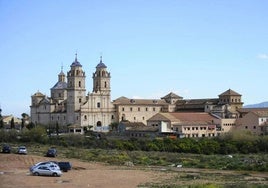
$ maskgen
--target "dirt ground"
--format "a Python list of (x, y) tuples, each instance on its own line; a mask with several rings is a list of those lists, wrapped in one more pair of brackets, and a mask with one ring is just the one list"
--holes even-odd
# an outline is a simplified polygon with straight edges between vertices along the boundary
[[(225, 171), (201, 169), (193, 169), (179, 168), (167, 169), (163, 167), (147, 167), (125, 166), (113, 166), (100, 163), (90, 162), (83, 162), (75, 159), (49, 158), (31, 155), (5, 154), (0, 153), (0, 188), (23, 188), (54, 187), (75, 188), (73, 187), (114, 188), (151, 187), (149, 186), (153, 184), (154, 185), (169, 184), (170, 181), (174, 185), (184, 185), (194, 183), (201, 184), (215, 182), (222, 184), (224, 183), (222, 179), (232, 177), (232, 180), (228, 180), (230, 184), (236, 181), (256, 183), (264, 185), (268, 185), (268, 173), (253, 173), (244, 175), (240, 172), (238, 173), (234, 171)], [(69, 161), (72, 163), (73, 169), (65, 173), (60, 177), (32, 176), (29, 172), (29, 167), (38, 162), (43, 161), (50, 161), (48, 160), (63, 161)]]
[[(158, 177), (161, 175), (161, 171), (159, 173), (146, 170), (138, 169), (131, 167), (120, 167), (91, 162), (91, 163), (86, 162), (82, 162), (78, 160), (63, 159), (55, 158), (49, 158), (31, 155), (4, 154), (0, 153), (0, 188), (9, 188), (14, 187), (18, 188), (43, 187), (62, 187), (66, 188), (81, 187), (107, 187), (111, 188), (115, 187), (119, 188), (132, 187), (136, 187), (143, 184), (147, 182), (157, 181)], [(43, 161), (49, 161), (47, 160), (64, 161), (69, 161), (72, 163), (73, 169), (67, 172), (64, 172), (62, 176), (60, 177), (32, 176), (29, 172), (29, 167), (38, 162)]]

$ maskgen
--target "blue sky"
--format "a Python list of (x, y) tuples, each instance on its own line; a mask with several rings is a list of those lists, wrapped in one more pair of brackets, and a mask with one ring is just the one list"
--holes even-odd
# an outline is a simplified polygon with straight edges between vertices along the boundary
[(86, 87), (88, 92), (92, 92), (92, 75), (101, 55), (111, 74), (112, 100), (124, 96), (131, 98), (158, 98), (162, 97), (170, 92), (174, 92), (186, 99), (205, 98), (216, 98), (220, 94), (230, 88), (242, 95), (242, 99), (245, 105), (268, 101), (267, 73), (268, 67), (268, 1), (264, 0), (142, 0), (50, 0), (43, 1), (29, 0), (0, 0), (0, 53), (1, 61), (0, 78), (1, 82), (0, 103), (2, 110), (2, 116), (11, 114), (20, 117), (23, 112), (30, 114), (31, 95), (38, 91), (50, 96), (50, 89), (57, 81), (62, 66), (65, 73), (70, 70), (70, 65), (74, 60), (76, 52), (86, 74)]

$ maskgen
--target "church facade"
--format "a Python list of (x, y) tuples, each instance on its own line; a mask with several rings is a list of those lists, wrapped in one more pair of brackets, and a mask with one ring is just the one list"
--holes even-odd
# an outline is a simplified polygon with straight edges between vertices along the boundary
[(58, 75), (58, 81), (50, 90), (50, 96), (47, 96), (38, 91), (31, 96), (31, 121), (36, 124), (48, 125), (55, 126), (56, 124), (62, 126), (68, 126), (72, 133), (76, 131), (83, 133), (83, 127), (90, 127), (94, 131), (109, 131), (109, 126), (113, 123), (119, 123), (120, 121), (139, 122), (146, 124), (148, 119), (160, 112), (207, 112), (215, 114), (220, 117), (227, 118), (235, 118), (237, 115), (237, 109), (242, 108), (241, 95), (230, 89), (219, 95), (218, 98), (208, 99), (186, 99), (171, 92), (160, 99), (130, 99), (126, 97), (121, 97), (112, 101), (111, 98), (111, 74), (107, 71), (107, 67), (103, 62), (101, 57), (92, 76), (93, 82), (93, 87), (92, 92), (86, 92), (86, 74), (81, 64), (77, 59), (77, 54), (74, 61), (70, 66), (70, 70), (67, 72), (67, 76), (61, 71)]

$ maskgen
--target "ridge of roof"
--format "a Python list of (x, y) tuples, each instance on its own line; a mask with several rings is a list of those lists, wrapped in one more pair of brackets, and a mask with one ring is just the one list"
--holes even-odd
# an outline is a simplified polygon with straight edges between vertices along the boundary
[(242, 95), (230, 89), (228, 89), (228, 90), (220, 94), (219, 96), (230, 96), (237, 95), (235, 96), (240, 96)]
[(170, 93), (160, 99), (174, 98), (178, 98), (180, 99), (184, 98), (172, 92), (170, 92)]

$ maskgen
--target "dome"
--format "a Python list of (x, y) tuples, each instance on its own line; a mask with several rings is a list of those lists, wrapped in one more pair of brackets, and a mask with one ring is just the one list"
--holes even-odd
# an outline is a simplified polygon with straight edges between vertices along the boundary
[(67, 83), (65, 82), (58, 82), (50, 89), (66, 89), (67, 87)]
[(82, 67), (81, 63), (80, 65), (80, 62), (77, 61), (77, 58), (71, 65), (71, 67), (77, 66), (81, 66)]
[(59, 76), (65, 76), (64, 72), (62, 70), (59, 74)]
[(95, 67), (98, 68), (107, 68), (107, 67), (102, 61), (102, 55), (100, 58), (100, 63)]
[(40, 97), (46, 96), (45, 95), (38, 91), (34, 94), (33, 95), (33, 96)]
[(107, 67), (104, 63), (100, 62), (96, 67), (97, 68), (107, 68)]
[(77, 59), (77, 54), (74, 55), (76, 55), (75, 60), (71, 65), (71, 67), (77, 66), (82, 67), (82, 66), (78, 60)]

